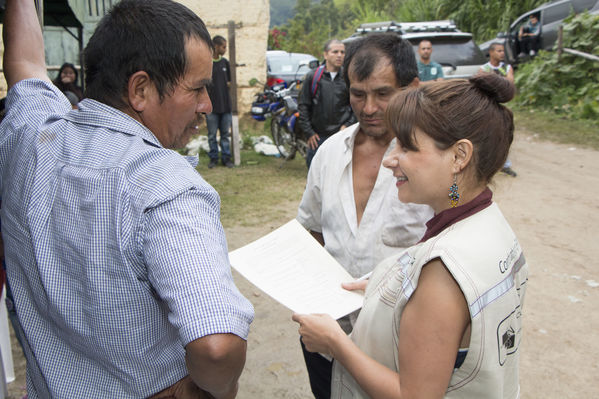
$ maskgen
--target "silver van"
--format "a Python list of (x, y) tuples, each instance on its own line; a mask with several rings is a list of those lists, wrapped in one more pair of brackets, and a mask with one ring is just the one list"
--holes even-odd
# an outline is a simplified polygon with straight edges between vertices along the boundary
[(488, 57), (489, 48), (492, 43), (500, 43), (505, 45), (505, 62), (511, 64), (517, 64), (531, 58), (527, 55), (523, 57), (519, 57), (520, 50), (518, 40), (519, 29), (527, 23), (531, 15), (536, 15), (541, 25), (539, 49), (546, 50), (551, 50), (557, 40), (558, 30), (563, 20), (572, 12), (579, 13), (587, 10), (593, 14), (599, 13), (599, 0), (557, 0), (542, 5), (521, 15), (511, 24), (508, 32), (501, 32), (497, 34), (497, 38), (487, 41), (479, 46), (484, 55)]
[(482, 65), (486, 62), (484, 55), (474, 41), (471, 33), (461, 32), (452, 20), (441, 20), (439, 21), (411, 22), (402, 22), (390, 21), (361, 24), (351, 36), (342, 41), (346, 44), (364, 35), (377, 32), (389, 32), (397, 34), (412, 44), (415, 55), (418, 59), (418, 46), (421, 40), (429, 40), (433, 47), (432, 60), (442, 65), (445, 79), (460, 78), (467, 78), (477, 73)]

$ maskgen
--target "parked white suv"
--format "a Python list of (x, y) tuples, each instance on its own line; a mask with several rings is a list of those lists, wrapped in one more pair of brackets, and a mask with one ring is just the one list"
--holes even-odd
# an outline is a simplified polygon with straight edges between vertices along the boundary
[(298, 80), (302, 80), (306, 73), (318, 66), (318, 60), (313, 56), (309, 54), (297, 53), (289, 53), (285, 51), (275, 50), (270, 50), (266, 52), (267, 68), (267, 86), (272, 87), (283, 83), (285, 87), (291, 86), (292, 83)]
[(395, 33), (411, 43), (414, 49), (415, 55), (418, 59), (418, 46), (421, 40), (429, 40), (433, 46), (432, 60), (442, 65), (445, 78), (467, 78), (477, 73), (486, 60), (479, 48), (473, 40), (471, 33), (461, 32), (453, 22), (449, 20), (401, 23), (394, 21), (361, 24), (353, 35), (343, 41), (347, 43), (369, 33), (382, 32), (388, 32)]

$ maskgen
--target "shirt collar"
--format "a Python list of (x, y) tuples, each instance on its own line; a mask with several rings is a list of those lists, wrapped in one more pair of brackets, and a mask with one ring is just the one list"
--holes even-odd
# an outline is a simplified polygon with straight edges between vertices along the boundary
[[(145, 126), (125, 113), (115, 108), (92, 99), (84, 99), (79, 104), (79, 112), (70, 112), (64, 115), (64, 119), (70, 120), (72, 122), (85, 125), (109, 129), (127, 135), (138, 136), (149, 144), (161, 148), (163, 147), (154, 134)], [(115, 123), (116, 119), (120, 123)]]
[(353, 130), (350, 135), (348, 135), (344, 140), (345, 149), (344, 147), (344, 153), (348, 153), (351, 155), (352, 153), (355, 140), (357, 134), (359, 130), (359, 123), (357, 123), (347, 128), (348, 129), (353, 129)]
[[(359, 122), (347, 128), (348, 129), (353, 129), (352, 133), (345, 138), (344, 141), (345, 148), (344, 149), (344, 153), (352, 154), (356, 136), (359, 131), (360, 126)], [(397, 141), (393, 138), (390, 143), (384, 155), (385, 158), (395, 146)]]
[(453, 224), (484, 209), (492, 204), (492, 192), (487, 186), (477, 197), (465, 204), (444, 210), (435, 216), (426, 223), (427, 229), (423, 237), (420, 242), (423, 242), (435, 236)]
[[(139, 136), (145, 143), (158, 148), (164, 148), (154, 134), (145, 126), (130, 116), (119, 110), (103, 103), (90, 99), (84, 99), (79, 105), (79, 112), (68, 112), (63, 118), (75, 123), (107, 129), (131, 136)], [(199, 162), (198, 156), (184, 156), (187, 162), (195, 169)], [(114, 123), (116, 119), (120, 123)]]

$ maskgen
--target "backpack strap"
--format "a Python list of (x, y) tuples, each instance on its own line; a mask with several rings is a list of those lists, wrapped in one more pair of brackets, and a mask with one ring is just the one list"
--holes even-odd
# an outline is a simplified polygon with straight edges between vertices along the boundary
[(325, 65), (320, 65), (316, 70), (314, 75), (312, 81), (311, 89), (312, 97), (315, 97), (318, 85), (318, 83), (322, 77), (323, 74), (325, 69)]

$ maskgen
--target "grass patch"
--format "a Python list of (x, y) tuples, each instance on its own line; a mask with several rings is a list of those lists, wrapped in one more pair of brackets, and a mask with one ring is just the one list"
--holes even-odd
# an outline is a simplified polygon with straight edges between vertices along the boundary
[[(267, 223), (280, 219), (285, 216), (285, 207), (280, 205), (288, 203), (295, 208), (305, 189), (307, 170), (304, 158), (297, 154), (295, 159), (285, 162), (280, 158), (258, 154), (251, 148), (243, 148), (241, 152), (241, 163), (239, 167), (229, 169), (219, 165), (212, 169), (208, 169), (209, 158), (205, 152), (201, 152), (199, 157), (200, 161), (197, 169), (204, 179), (214, 187), (221, 197), (221, 222), (225, 228), (236, 226), (248, 226)], [(268, 134), (259, 129), (263, 124), (254, 129), (249, 129), (245, 126), (241, 128), (243, 136), (261, 135)]]
[(527, 108), (511, 107), (514, 112), (515, 120), (515, 124), (517, 128), (524, 128), (530, 132), (538, 134), (539, 138), (546, 140), (564, 144), (574, 144), (578, 146), (599, 150), (599, 121), (593, 120), (578, 120), (568, 119), (558, 115), (537, 109), (533, 110)]

